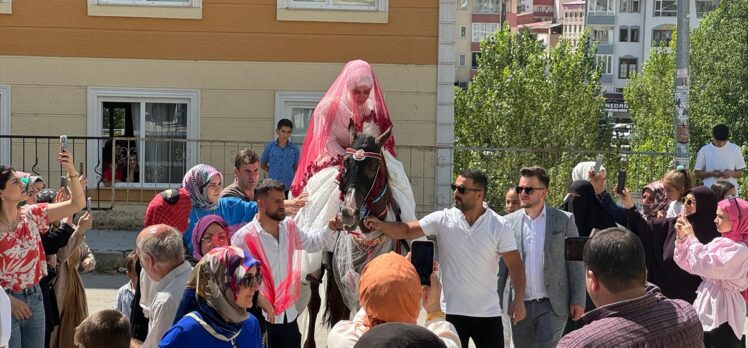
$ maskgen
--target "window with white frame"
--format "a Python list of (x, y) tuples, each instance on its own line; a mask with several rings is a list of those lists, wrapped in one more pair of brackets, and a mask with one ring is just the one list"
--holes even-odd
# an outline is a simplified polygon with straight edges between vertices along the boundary
[(309, 122), (317, 105), (324, 95), (322, 92), (275, 92), (275, 121), (273, 124), (273, 130), (278, 121), (285, 118), (291, 120), (293, 124), (293, 130), (290, 140), (295, 144), (299, 146), (303, 145)]
[(464, 67), (466, 64), (466, 55), (462, 54), (460, 54), (459, 57), (459, 65), (460, 67)]
[(202, 3), (202, 0), (89, 0), (89, 4), (102, 5), (119, 5), (142, 6), (162, 6), (185, 7), (201, 7)]
[(472, 37), (471, 42), (479, 42), (488, 36), (492, 35), (498, 31), (499, 27), (498, 23), (472, 23)]
[(640, 37), (639, 39), (640, 28), (638, 26), (634, 27), (631, 27), (630, 30), (630, 42), (639, 42)]
[(386, 11), (387, 7), (387, 0), (302, 0), (278, 0), (281, 7), (286, 8), (326, 10), (336, 10), (381, 11)]
[(640, 11), (640, 4), (641, 4), (640, 0), (621, 0), (620, 12), (625, 13), (639, 13)]
[(597, 66), (600, 68), (602, 74), (612, 74), (612, 55), (596, 55), (596, 62)]
[(653, 30), (652, 47), (662, 45), (668, 48), (672, 35), (673, 28), (667, 27), (663, 28), (661, 27)]
[(614, 0), (593, 0), (587, 4), (590, 6), (589, 15), (593, 16), (597, 15), (598, 16), (611, 16), (615, 14), (614, 8)]
[(714, 10), (719, 6), (720, 0), (696, 0), (696, 10), (698, 18), (702, 18), (708, 13)]
[(600, 44), (612, 44), (613, 31), (613, 27), (607, 26), (589, 26), (590, 32), (591, 37), (595, 40)]
[[(11, 135), (11, 87), (7, 85), (0, 85), (0, 135)], [(2, 138), (0, 141), (0, 164), (10, 165), (11, 145), (10, 139)]]
[(677, 16), (677, 0), (655, 0), (654, 7), (654, 16), (657, 17), (663, 16), (664, 17), (673, 17)]
[(628, 42), (629, 40), (629, 28), (624, 26), (620, 26), (622, 27), (619, 27), (619, 41), (622, 42)]
[(95, 186), (100, 182), (105, 186), (125, 187), (132, 186), (154, 188), (173, 187), (181, 183), (184, 173), (199, 161), (199, 145), (187, 139), (199, 139), (200, 90), (112, 88), (88, 87), (88, 132), (89, 136), (114, 138), (114, 145), (109, 141), (99, 144), (92, 144), (87, 148), (88, 158), (98, 159), (88, 163), (88, 172), (97, 174), (96, 180), (91, 180), (91, 186)]
[(460, 10), (466, 10), (468, 7), (468, 0), (460, 0)]
[(12, 12), (12, 0), (0, 0), (0, 14), (11, 14)]
[(473, 9), (473, 13), (480, 14), (499, 14), (499, 0), (474, 0), (475, 4)]
[(460, 38), (465, 38), (466, 36), (466, 26), (460, 26), (460, 29), (459, 34)]

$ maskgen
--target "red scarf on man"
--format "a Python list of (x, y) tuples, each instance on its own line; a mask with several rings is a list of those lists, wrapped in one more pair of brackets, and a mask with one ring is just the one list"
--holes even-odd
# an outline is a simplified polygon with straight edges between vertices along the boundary
[(288, 247), (286, 251), (286, 276), (278, 286), (274, 282), (273, 273), (261, 243), (257, 228), (261, 228), (257, 219), (254, 220), (246, 226), (247, 230), (244, 237), (246, 245), (253, 256), (261, 262), (262, 266), (260, 268), (263, 280), (259, 290), (273, 305), (276, 314), (284, 312), (298, 300), (300, 292), (302, 250), (298, 235), (298, 229), (293, 220), (288, 218), (280, 223), (279, 233), (283, 234), (284, 232), (288, 241)]

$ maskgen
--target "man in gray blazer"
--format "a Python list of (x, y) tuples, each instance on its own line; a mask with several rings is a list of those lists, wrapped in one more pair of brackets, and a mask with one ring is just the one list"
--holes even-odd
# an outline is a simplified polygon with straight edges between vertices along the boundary
[[(584, 313), (586, 288), (582, 261), (565, 261), (564, 244), (565, 237), (576, 237), (578, 234), (573, 215), (551, 207), (545, 204), (549, 182), (549, 178), (545, 170), (540, 167), (521, 168), (521, 177), (515, 191), (520, 195), (521, 209), (504, 217), (514, 232), (519, 252), (524, 262), (526, 275), (525, 300), (526, 318), (512, 326), (514, 347), (555, 347), (561, 337), (568, 317), (578, 321)], [(499, 288), (506, 286), (506, 278), (499, 278)]]

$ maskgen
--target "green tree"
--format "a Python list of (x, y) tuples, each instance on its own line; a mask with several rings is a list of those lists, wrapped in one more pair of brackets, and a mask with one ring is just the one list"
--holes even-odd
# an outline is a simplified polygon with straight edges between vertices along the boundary
[[(504, 193), (508, 187), (515, 186), (521, 166), (540, 165), (548, 170), (552, 181), (549, 198), (552, 204), (560, 203), (570, 179), (570, 171), (577, 162), (595, 157), (594, 149), (609, 148), (610, 135), (604, 136), (600, 122), (604, 103), (599, 82), (600, 73), (595, 64), (595, 46), (589, 43), (587, 34), (581, 39), (582, 44), (575, 47), (563, 39), (556, 47), (549, 50), (532, 34), (525, 30), (512, 34), (505, 25), (501, 31), (481, 42), (481, 51), (478, 61), (478, 73), (466, 90), (456, 89), (455, 104), (455, 143), (458, 149), (455, 155), (455, 169), (475, 168), (485, 170), (490, 178), (488, 201), (495, 207), (501, 207)], [(587, 154), (579, 150), (591, 150)], [(458, 150), (466, 147), (474, 149)]]
[[(632, 119), (634, 126), (631, 143), (631, 149), (635, 152), (669, 152), (674, 153), (674, 98), (676, 57), (675, 52), (675, 30), (673, 30), (673, 37), (670, 43), (670, 47), (659, 46), (652, 49), (648, 58), (642, 68), (642, 72), (633, 76), (629, 81), (624, 91), (624, 97), (628, 105), (629, 114)], [(630, 183), (631, 187), (643, 187), (648, 182), (655, 181), (661, 178), (665, 171), (673, 166), (673, 157), (661, 157), (637, 156), (631, 158), (628, 164), (628, 170), (640, 173), (651, 173), (640, 177), (642, 182)]]

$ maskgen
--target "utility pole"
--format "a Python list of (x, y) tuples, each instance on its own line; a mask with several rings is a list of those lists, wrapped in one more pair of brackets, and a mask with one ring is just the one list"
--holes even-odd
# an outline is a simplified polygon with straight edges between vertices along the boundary
[(689, 46), (689, 35), (690, 29), (689, 16), (690, 0), (678, 0), (677, 19), (676, 64), (675, 89), (675, 167), (690, 168), (689, 141)]

